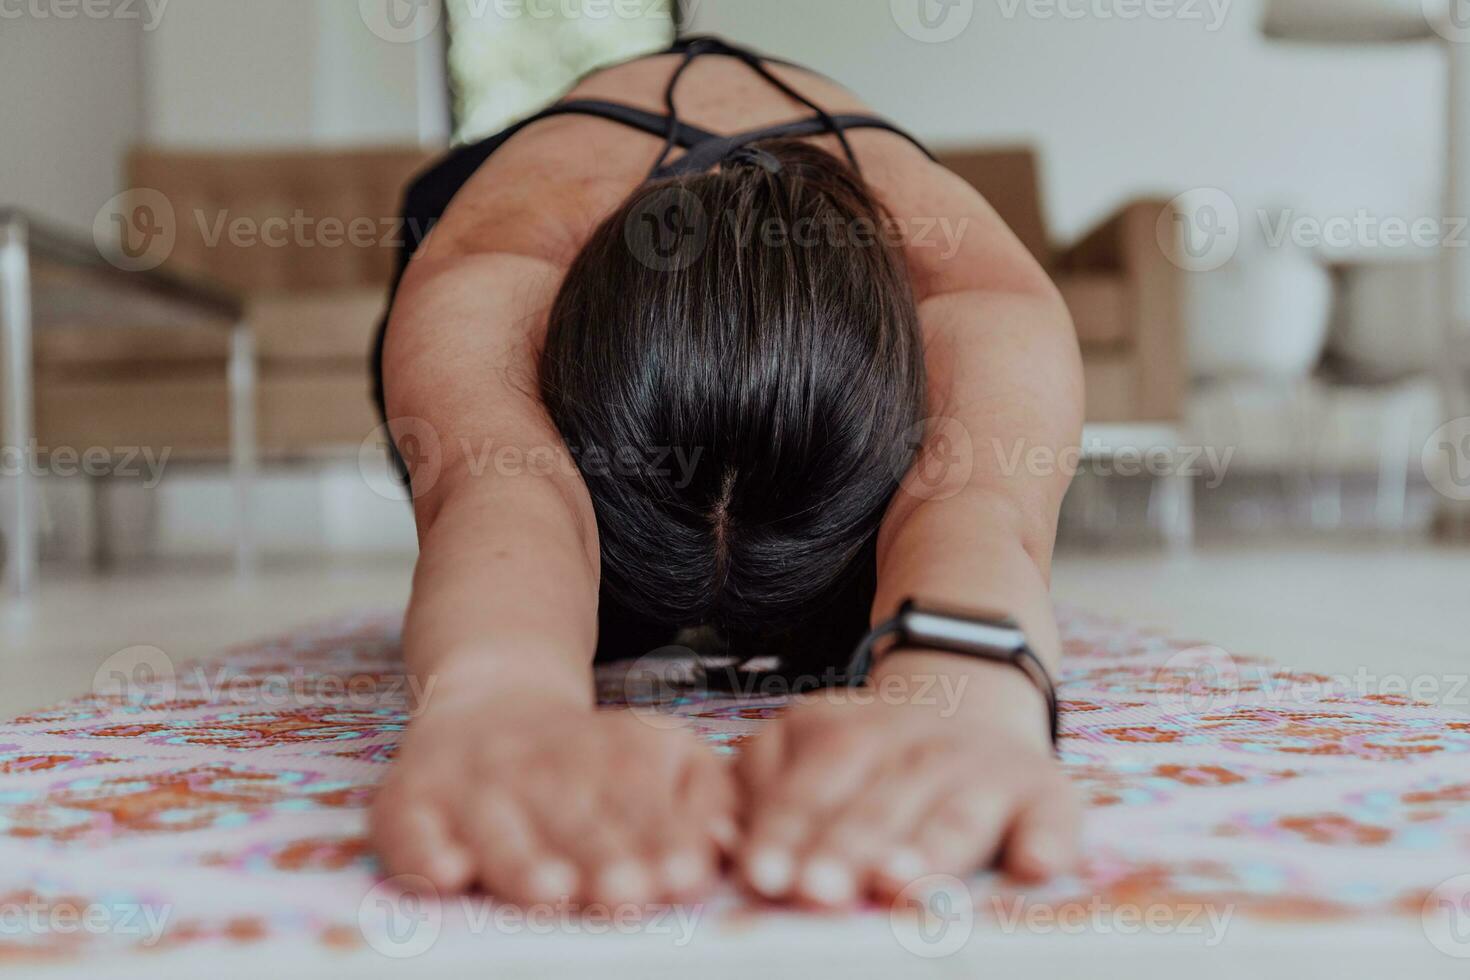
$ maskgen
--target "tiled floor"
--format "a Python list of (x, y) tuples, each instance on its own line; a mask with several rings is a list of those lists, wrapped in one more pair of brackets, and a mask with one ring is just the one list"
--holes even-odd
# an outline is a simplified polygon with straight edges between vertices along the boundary
[[(1243, 540), (1205, 545), (1186, 557), (1149, 550), (1065, 551), (1056, 562), (1055, 589), (1058, 601), (1225, 647), (1232, 652), (1267, 655), (1293, 667), (1346, 675), (1365, 671), (1372, 684), (1401, 677), (1436, 700), (1470, 701), (1470, 686), (1460, 691), (1456, 678), (1470, 675), (1470, 550), (1433, 547), (1417, 541), (1317, 537), (1297, 540)], [(243, 581), (220, 569), (183, 566), (95, 575), (52, 570), (31, 598), (0, 600), (0, 714), (5, 716), (90, 689), (99, 666), (114, 652), (137, 645), (157, 646), (176, 661), (209, 654), (250, 639), (281, 633), (298, 624), (352, 610), (399, 607), (407, 596), (412, 565), (403, 558), (273, 566)]]

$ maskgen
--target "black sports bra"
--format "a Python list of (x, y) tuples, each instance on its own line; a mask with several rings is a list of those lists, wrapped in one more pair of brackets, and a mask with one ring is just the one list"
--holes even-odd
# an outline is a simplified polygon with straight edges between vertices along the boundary
[[(900, 128), (879, 117), (862, 114), (831, 114), (772, 74), (759, 55), (714, 37), (703, 36), (680, 39), (665, 53), (682, 54), (683, 60), (671, 77), (665, 93), (666, 114), (661, 115), (621, 103), (603, 100), (578, 99), (559, 102), (516, 125), (505, 137), (534, 122), (558, 115), (585, 115), (610, 120), (664, 139), (664, 148), (647, 178), (654, 179), (702, 172), (763, 140), (814, 136), (829, 133), (836, 136), (853, 167), (861, 173), (860, 165), (845, 133), (853, 129), (876, 129), (892, 132), (913, 144), (933, 160), (932, 154), (918, 140)], [(812, 116), (732, 135), (715, 134), (680, 120), (675, 102), (676, 89), (686, 69), (698, 58), (707, 54), (726, 55), (741, 60), (786, 95), (814, 110)], [(676, 147), (684, 149), (686, 154), (671, 163), (667, 162)]]

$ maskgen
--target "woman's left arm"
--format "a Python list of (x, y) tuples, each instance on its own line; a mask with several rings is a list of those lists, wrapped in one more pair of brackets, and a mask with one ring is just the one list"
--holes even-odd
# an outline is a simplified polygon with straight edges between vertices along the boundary
[[(1084, 414), (1083, 375), (1075, 328), (1060, 294), (1037, 262), (986, 201), (956, 176), (935, 166), (926, 181), (890, 180), (889, 210), (913, 227), (938, 226), (945, 234), (907, 237), (906, 256), (918, 297), (928, 376), (929, 426), (917, 462), (891, 506), (880, 533), (874, 623), (889, 619), (906, 598), (1006, 614), (1018, 621), (1044, 665), (1055, 673), (1060, 650), (1049, 594), (1050, 568), (1061, 504), (1073, 477)], [(1016, 670), (1004, 667), (978, 670), (977, 711), (990, 711), (995, 718), (1045, 708)], [(875, 678), (914, 668), (917, 661), (907, 654), (876, 666)], [(933, 661), (935, 669), (962, 670), (950, 657)]]
[[(1026, 676), (1012, 667), (916, 649), (880, 657), (866, 689), (829, 692), (797, 707), (750, 746), (741, 758), (750, 809), (742, 868), (756, 891), (832, 908), (869, 896), (890, 897), (929, 872), (962, 874), (994, 862), (1019, 877), (1037, 879), (1071, 869), (1077, 854), (1079, 811), (1076, 795), (1052, 756), (1044, 699)], [(1045, 274), (987, 204), (948, 175), (937, 175), (917, 199), (887, 202), (894, 215), (947, 214), (960, 245), (943, 255), (910, 240), (907, 257), (915, 280), (929, 372), (929, 426), (919, 457), (886, 516), (879, 538), (874, 623), (890, 618), (905, 598), (1007, 614), (1019, 621), (1037, 655), (1054, 672), (1060, 646), (1049, 597), (1050, 564), (1060, 504), (1071, 478), (1084, 413), (1082, 375), (1075, 333), (1064, 305)]]
[[(1076, 463), (1083, 408), (1081, 370), (1073, 327), (1061, 300), (1050, 287), (1028, 294), (959, 291), (932, 296), (921, 305), (930, 373), (930, 420), (918, 460), (890, 508), (879, 537), (878, 586), (872, 615), (875, 623), (889, 619), (905, 599), (1006, 614), (1019, 621), (1033, 649), (1050, 671), (1056, 668), (1060, 645), (1049, 596), (1050, 566), (1060, 507)], [(1010, 667), (974, 669), (970, 662), (950, 657), (925, 659), (925, 669), (969, 670), (982, 688), (971, 696), (993, 714), (1032, 715), (1031, 728), (1045, 733), (1045, 707), (1024, 676)], [(913, 670), (918, 662), (907, 654), (878, 662), (874, 679)]]

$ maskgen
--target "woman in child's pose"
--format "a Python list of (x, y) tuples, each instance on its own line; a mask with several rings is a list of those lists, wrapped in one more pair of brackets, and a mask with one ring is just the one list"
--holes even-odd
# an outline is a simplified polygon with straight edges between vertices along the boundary
[[(418, 180), (407, 197), (410, 244), (380, 353), (382, 395), (410, 472), (422, 550), (404, 636), (408, 664), (430, 690), (373, 811), (374, 839), (389, 869), (518, 901), (645, 902), (694, 897), (714, 880), (723, 851), (746, 886), (766, 897), (836, 907), (893, 892), (926, 872), (961, 873), (992, 862), (1027, 878), (1066, 870), (1075, 855), (1079, 811), (1050, 748), (1046, 702), (1027, 675), (1008, 666), (925, 649), (881, 649), (867, 689), (808, 699), (768, 726), (728, 768), (688, 735), (592, 708), (593, 657), (635, 657), (671, 643), (676, 631), (702, 627), (738, 658), (777, 654), (786, 674), (821, 676), (845, 665), (859, 636), (906, 600), (1003, 611), (1019, 622), (1041, 660), (1054, 665), (1059, 643), (1047, 591), (1056, 521), (1069, 476), (1055, 468), (1013, 465), (1076, 444), (1083, 409), (1078, 353), (1069, 318), (1051, 282), (983, 199), (840, 87), (817, 75), (706, 38), (586, 77), (562, 104), (492, 139), (457, 151)], [(437, 434), (442, 453), (423, 457), (425, 432)]]

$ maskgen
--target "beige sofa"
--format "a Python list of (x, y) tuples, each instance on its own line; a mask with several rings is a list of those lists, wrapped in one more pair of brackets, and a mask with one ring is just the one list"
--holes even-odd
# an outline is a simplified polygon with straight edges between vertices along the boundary
[[(427, 158), (419, 148), (337, 152), (202, 153), (139, 149), (128, 160), (129, 186), (159, 191), (171, 204), (177, 240), (161, 271), (198, 274), (244, 295), (258, 359), (257, 439), (266, 458), (299, 455), (360, 443), (377, 424), (369, 392), (368, 358), (395, 255), (396, 218), (403, 187)], [(42, 446), (167, 446), (175, 456), (223, 456), (229, 442), (228, 332), (188, 311), (111, 291), (91, 298), (60, 282), (39, 289), (35, 343), (37, 440)], [(353, 221), (361, 234), (347, 235)]]
[(1045, 227), (1037, 154), (1026, 148), (983, 148), (939, 153), (940, 161), (981, 192), (1053, 278), (1072, 312), (1084, 358), (1088, 423), (1177, 423), (1182, 416), (1187, 385), (1183, 309), (1185, 272), (1168, 258), (1156, 230), (1169, 205), (1162, 201), (1144, 200), (1129, 203), (1082, 240), (1066, 248), (1054, 247)]
[[(367, 360), (394, 259), (395, 222), (403, 186), (428, 159), (421, 149), (206, 153), (145, 149), (134, 151), (128, 163), (130, 187), (159, 190), (172, 205), (178, 237), (164, 271), (198, 273), (245, 294), (259, 361), (258, 439), (266, 457), (302, 454), (360, 442), (377, 424), (369, 396)], [(1027, 149), (981, 149), (940, 154), (943, 162), (981, 191), (1054, 278), (1073, 313), (1086, 364), (1089, 422), (1173, 422), (1180, 418), (1185, 387), (1180, 270), (1168, 261), (1155, 235), (1162, 202), (1135, 202), (1069, 249), (1054, 248), (1046, 232), (1036, 155)], [(98, 323), (94, 311), (51, 309), (36, 337), (38, 440), (44, 445), (154, 445), (182, 455), (223, 454), (228, 444), (228, 401), (225, 377), (229, 335), (216, 324), (177, 322), (182, 314), (140, 302), (115, 306), (107, 323)], [(300, 230), (287, 231), (281, 244), (259, 242), (258, 230), (294, 220)], [(355, 244), (335, 230), (354, 221), (373, 232)]]

